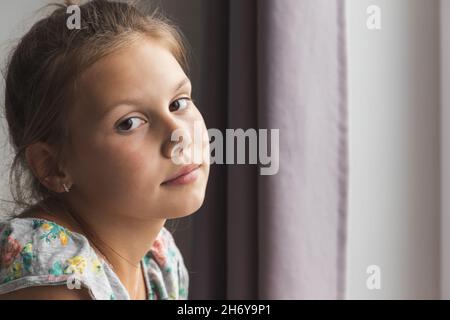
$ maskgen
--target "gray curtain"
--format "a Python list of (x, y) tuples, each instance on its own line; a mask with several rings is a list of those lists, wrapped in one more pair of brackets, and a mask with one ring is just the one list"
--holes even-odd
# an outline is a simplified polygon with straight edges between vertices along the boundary
[(346, 75), (344, 0), (233, 0), (229, 1), (209, 0), (165, 0), (160, 2), (169, 15), (178, 23), (191, 43), (194, 55), (192, 76), (197, 103), (209, 128), (226, 129), (280, 129), (280, 167), (277, 175), (261, 176), (257, 165), (212, 165), (205, 202), (199, 212), (178, 222), (174, 235), (190, 270), (190, 299), (339, 299), (344, 297), (345, 279), (346, 201), (347, 196)]

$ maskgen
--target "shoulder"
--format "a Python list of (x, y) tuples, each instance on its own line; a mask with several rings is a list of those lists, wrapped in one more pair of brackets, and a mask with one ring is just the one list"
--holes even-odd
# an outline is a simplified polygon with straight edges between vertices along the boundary
[(171, 232), (164, 227), (163, 227), (154, 242), (150, 250), (144, 258), (145, 263), (149, 269), (151, 280), (152, 280), (157, 298), (162, 299), (187, 299), (188, 295), (189, 279), (188, 271), (181, 253)]
[[(93, 270), (100, 268), (100, 264), (93, 252), (86, 238), (67, 229), (51, 221), (37, 218), (14, 218), (0, 223), (0, 295), (16, 291), (19, 295), (24, 292), (39, 292), (40, 288), (29, 288), (61, 285), (65, 289), (75, 274), (77, 279), (86, 283), (86, 270)], [(55, 291), (62, 290), (53, 288), (52, 290), (45, 290), (45, 294)], [(65, 293), (71, 295), (76, 293)]]

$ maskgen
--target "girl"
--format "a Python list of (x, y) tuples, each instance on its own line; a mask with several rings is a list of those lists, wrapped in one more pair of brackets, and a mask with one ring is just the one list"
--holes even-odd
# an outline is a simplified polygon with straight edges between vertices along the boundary
[(188, 271), (171, 234), (164, 226), (167, 219), (179, 218), (197, 211), (203, 203), (209, 172), (209, 162), (181, 165), (173, 161), (177, 145), (170, 136), (176, 129), (191, 133), (195, 123), (201, 123), (204, 138), (199, 145), (185, 144), (180, 153), (202, 152), (209, 147), (206, 128), (201, 115), (191, 99), (191, 84), (187, 75), (187, 60), (181, 34), (165, 18), (145, 14), (134, 5), (103, 0), (93, 0), (80, 6), (81, 29), (67, 28), (67, 7), (73, 4), (68, 0), (44, 19), (36, 23), (22, 39), (10, 57), (6, 73), (5, 110), (11, 140), (16, 154), (11, 172), (15, 200), (26, 210), (0, 224), (0, 299), (188, 299)]

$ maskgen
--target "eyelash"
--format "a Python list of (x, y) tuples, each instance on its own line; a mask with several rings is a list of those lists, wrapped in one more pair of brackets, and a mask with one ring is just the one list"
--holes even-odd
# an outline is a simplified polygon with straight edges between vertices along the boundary
[[(121, 122), (117, 125), (117, 130), (121, 132), (130, 132), (137, 128), (132, 129), (124, 130), (119, 129), (120, 126), (128, 121), (132, 119), (138, 119), (145, 123), (149, 122), (148, 121), (139, 117), (130, 117)], [(189, 102), (193, 102), (193, 100), (191, 98), (187, 97), (183, 97), (176, 100), (169, 105), (169, 109), (170, 111), (170, 106), (174, 103), (180, 101), (186, 101), (187, 104), (185, 108), (181, 110), (187, 109), (189, 106)], [(179, 108), (178, 110), (174, 110), (176, 111), (180, 110)]]
[[(179, 101), (186, 101), (187, 105), (186, 108), (188, 108), (189, 104), (190, 101), (191, 103), (192, 99), (188, 97), (183, 97), (181, 98), (180, 98), (171, 103), (171, 105), (170, 104), (169, 109), (170, 111), (170, 107), (172, 104)], [(177, 109), (176, 111), (178, 111)]]

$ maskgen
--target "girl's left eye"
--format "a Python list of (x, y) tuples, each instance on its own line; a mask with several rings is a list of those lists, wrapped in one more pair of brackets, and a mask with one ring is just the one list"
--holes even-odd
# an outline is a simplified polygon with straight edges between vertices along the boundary
[(188, 107), (189, 102), (192, 99), (184, 97), (186, 98), (182, 98), (178, 99), (171, 103), (170, 107), (169, 105), (169, 110), (172, 112), (180, 110), (185, 109)]
[(135, 129), (139, 127), (140, 127), (141, 124), (145, 124), (147, 121), (143, 119), (136, 117), (131, 117), (127, 119), (126, 119), (117, 126), (117, 129), (120, 131), (127, 132)]

